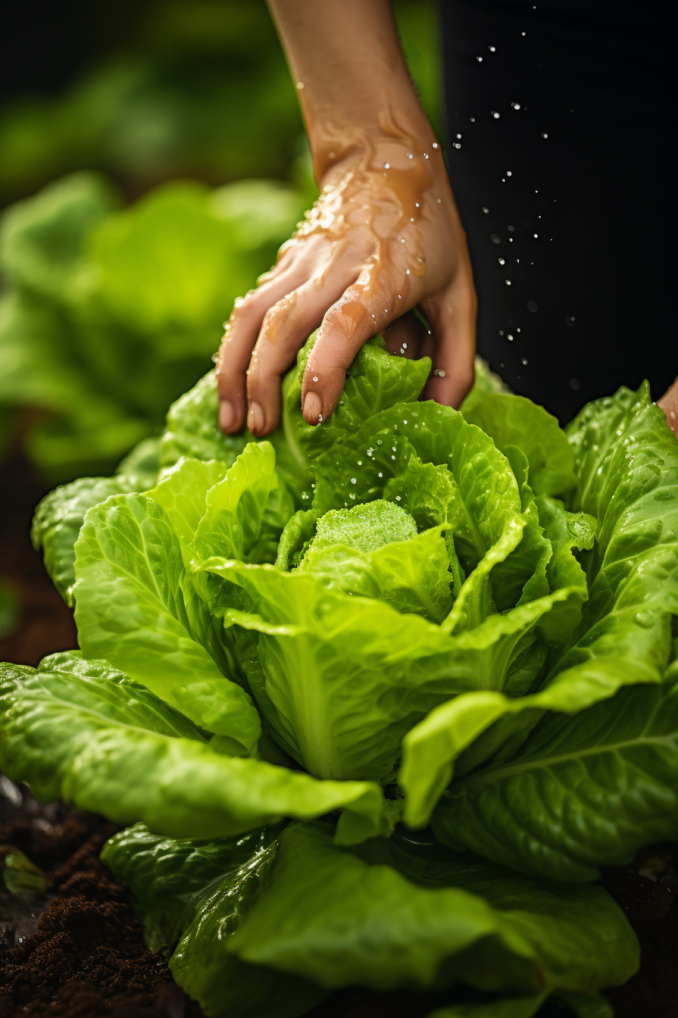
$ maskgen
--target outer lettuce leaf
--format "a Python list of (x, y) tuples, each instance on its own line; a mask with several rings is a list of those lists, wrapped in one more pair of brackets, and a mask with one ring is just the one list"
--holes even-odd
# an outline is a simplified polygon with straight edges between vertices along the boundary
[(143, 822), (154, 831), (178, 838), (226, 838), (274, 822), (285, 816), (306, 819), (344, 808), (335, 836), (341, 841), (380, 833), (382, 800), (379, 788), (367, 782), (318, 782), (309, 776), (257, 760), (225, 756), (213, 751), (191, 722), (139, 684), (101, 662), (84, 661), (72, 653), (48, 657), (37, 671), (23, 666), (1, 665), (0, 767), (12, 778), (29, 782), (40, 801), (50, 801), (59, 796), (83, 809), (101, 812), (120, 824)]
[(146, 490), (156, 482), (157, 468), (157, 439), (144, 439), (123, 461), (113, 477), (84, 477), (55, 489), (43, 498), (36, 508), (32, 523), (31, 538), (36, 551), (42, 547), (45, 567), (56, 588), (69, 606), (74, 604), (72, 588), (75, 581), (75, 544), (87, 510), (103, 502), (112, 495)]
[(597, 878), (599, 865), (628, 865), (639, 848), (651, 842), (678, 838), (678, 694), (674, 689), (665, 695), (660, 688), (639, 686), (620, 691), (614, 699), (594, 706), (572, 718), (554, 714), (543, 719), (516, 755), (459, 779), (444, 796), (433, 817), (433, 832), (446, 844), (456, 848), (467, 847), (525, 873), (560, 880), (585, 881)]
[(577, 487), (577, 476), (574, 471), (574, 458), (566, 436), (559, 426), (556, 418), (527, 398), (513, 395), (495, 393), (487, 395), (472, 406), (463, 410), (465, 418), (491, 436), (498, 448), (505, 453), (508, 446), (515, 446), (525, 454), (529, 463), (529, 483), (537, 495), (562, 495)]
[[(231, 467), (248, 443), (256, 440), (247, 430), (235, 436), (224, 435), (218, 425), (218, 400), (215, 372), (210, 371), (172, 405), (167, 413), (167, 425), (161, 441), (161, 464), (166, 467), (174, 465), (184, 456), (204, 460), (221, 460)], [(296, 450), (288, 445), (281, 426), (267, 440), (273, 445), (276, 455), (276, 470), (287, 486), (298, 508), (311, 502), (311, 480), (304, 457), (299, 458)]]
[(599, 522), (595, 547), (583, 557), (589, 584), (589, 597), (574, 645), (555, 665), (547, 681), (599, 688), (599, 697), (612, 694), (622, 683), (659, 682), (671, 656), (671, 619), (678, 615), (678, 447), (661, 411), (650, 402), (646, 386), (635, 395), (622, 388), (617, 395), (589, 405), (568, 430), (581, 480), (573, 507), (590, 514)]
[(173, 466), (183, 457), (205, 460), (220, 460), (231, 466), (247, 444), (246, 434), (231, 436), (223, 434), (218, 425), (218, 399), (215, 373), (213, 369), (200, 379), (192, 389), (185, 393), (171, 405), (167, 414), (166, 428), (161, 438), (161, 463), (163, 467)]
[(101, 857), (114, 874), (133, 894), (135, 908), (144, 923), (145, 942), (151, 951), (171, 954), (183, 933), (200, 911), (205, 901), (224, 880), (232, 881), (244, 866), (250, 867), (279, 836), (279, 828), (274, 826), (254, 831), (239, 837), (214, 841), (189, 839), (179, 840), (152, 833), (144, 824), (136, 824), (117, 833), (104, 846)]
[(281, 833), (279, 850), (259, 900), (244, 919), (227, 947), (243, 960), (309, 978), (330, 989), (359, 983), (381, 991), (402, 988), (440, 988), (460, 980), (484, 990), (534, 993), (545, 986), (590, 991), (626, 980), (638, 966), (638, 944), (620, 909), (601, 888), (560, 888), (517, 877), (485, 864), (445, 863), (427, 870), (424, 881), (412, 882), (378, 857), (391, 851), (391, 840), (376, 844), (377, 860), (369, 860), (370, 845), (357, 855), (337, 849), (319, 825), (294, 826)]
[(34, 548), (43, 550), (45, 568), (60, 594), (69, 606), (74, 606), (73, 587), (75, 580), (75, 544), (87, 510), (105, 501), (108, 497), (130, 491), (125, 476), (82, 478), (56, 488), (43, 498), (36, 508), (31, 530), (31, 536)]
[(76, 618), (83, 655), (92, 659), (105, 658), (209, 730), (237, 741), (250, 754), (256, 746), (261, 733), (259, 715), (246, 692), (225, 676), (231, 674), (229, 661), (205, 602), (199, 597), (190, 574), (184, 568), (181, 545), (161, 505), (143, 495), (114, 496), (105, 503), (88, 511), (76, 545)]

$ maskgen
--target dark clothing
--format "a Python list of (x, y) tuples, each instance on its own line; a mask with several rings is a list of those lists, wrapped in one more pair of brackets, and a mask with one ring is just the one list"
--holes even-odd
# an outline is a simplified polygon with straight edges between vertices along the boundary
[(447, 154), (452, 186), (468, 237), (479, 301), (479, 352), (513, 389), (545, 405), (565, 422), (588, 400), (613, 392), (621, 383), (635, 388), (647, 376), (656, 400), (678, 374), (678, 348), (672, 307), (675, 289), (673, 214), (675, 187), (673, 124), (673, 3), (653, 0), (643, 3), (608, 0), (441, 0), (444, 35), (448, 126)]

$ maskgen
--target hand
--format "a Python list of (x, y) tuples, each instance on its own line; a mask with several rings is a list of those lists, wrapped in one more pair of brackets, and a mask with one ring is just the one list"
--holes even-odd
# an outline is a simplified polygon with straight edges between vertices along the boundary
[(663, 410), (666, 416), (669, 426), (678, 438), (678, 378), (677, 378), (661, 399), (657, 401), (657, 405)]
[(345, 379), (345, 373), (363, 343), (414, 306), (419, 307), (432, 329), (434, 372), (426, 387), (425, 396), (456, 407), (473, 382), (476, 301), (467, 246), (437, 144), (401, 135), (393, 134), (365, 140), (357, 152), (330, 166), (323, 177), (321, 195), (294, 237), (282, 246), (276, 267), (262, 278), (259, 287), (237, 302), (226, 330), (217, 367), (221, 428), (228, 433), (240, 430), (245, 422), (255, 436), (269, 434), (279, 422), (281, 376), (288, 370), (309, 334), (320, 325), (320, 331), (307, 366), (302, 387), (303, 416), (310, 425), (325, 421), (337, 404)]

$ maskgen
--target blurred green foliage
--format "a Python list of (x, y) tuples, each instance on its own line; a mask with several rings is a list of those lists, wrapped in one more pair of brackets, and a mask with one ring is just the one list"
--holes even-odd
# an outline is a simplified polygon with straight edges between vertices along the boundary
[(306, 195), (288, 185), (269, 181), (240, 181), (215, 190), (193, 181), (166, 183), (125, 210), (112, 184), (96, 174), (79, 173), (48, 186), (35, 197), (16, 204), (5, 213), (0, 234), (0, 263), (8, 285), (0, 303), (0, 408), (38, 408), (42, 413), (31, 417), (25, 440), (30, 458), (51, 478), (62, 481), (84, 473), (109, 470), (131, 446), (160, 428), (168, 405), (205, 372), (235, 298), (254, 285), (257, 276), (274, 262), (277, 249), (303, 215)]
[[(63, 94), (52, 98), (27, 97), (0, 110), (0, 204), (28, 195), (53, 178), (78, 169), (98, 169), (113, 177), (125, 193), (133, 197), (162, 181), (179, 176), (195, 177), (213, 185), (244, 177), (293, 178), (304, 146), (302, 124), (296, 95), (272, 21), (263, 0), (137, 0), (136, 4), (104, 0), (93, 8), (91, 30), (100, 59)], [(441, 63), (438, 51), (437, 17), (433, 0), (395, 0), (394, 10), (409, 65), (425, 106), (438, 132), (442, 121)]]

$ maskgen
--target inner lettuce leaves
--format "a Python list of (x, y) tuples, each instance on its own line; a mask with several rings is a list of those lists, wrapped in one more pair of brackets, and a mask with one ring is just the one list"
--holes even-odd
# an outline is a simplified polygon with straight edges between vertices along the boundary
[[(299, 390), (314, 334), (284, 380), (282, 424), (264, 440), (220, 433), (215, 376), (211, 371), (170, 407), (162, 436), (140, 444), (110, 478), (83, 478), (54, 492), (39, 505), (32, 534), (61, 593), (75, 606), (80, 653), (49, 657), (37, 670), (3, 665), (0, 764), (13, 779), (29, 781), (40, 798), (60, 796), (134, 827), (113, 837), (104, 857), (135, 896), (149, 944), (171, 956), (172, 973), (210, 1016), (303, 1015), (337, 987), (445, 991), (450, 1015), (532, 1015), (551, 994), (574, 1014), (603, 1016), (599, 989), (625, 981), (637, 966), (637, 944), (621, 912), (594, 882), (602, 866), (628, 864), (637, 850), (653, 840), (677, 837), (678, 445), (645, 387), (591, 403), (565, 431), (541, 408), (505, 390), (483, 367), (461, 412), (419, 399), (431, 362), (391, 356), (377, 336), (355, 357), (336, 413), (316, 429), (302, 421)], [(120, 248), (141, 228), (121, 221)]]

